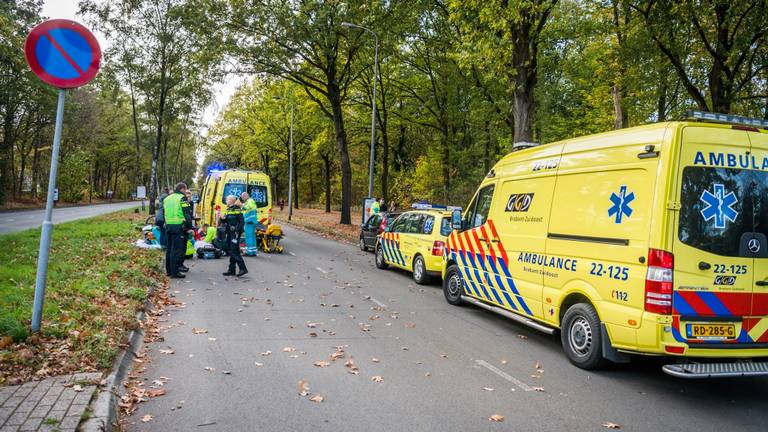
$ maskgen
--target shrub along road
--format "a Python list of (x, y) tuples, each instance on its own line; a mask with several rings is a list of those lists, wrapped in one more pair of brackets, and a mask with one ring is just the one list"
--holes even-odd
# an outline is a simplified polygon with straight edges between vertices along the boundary
[[(598, 373), (584, 371), (571, 366), (562, 354), (558, 339), (535, 332), (496, 315), (471, 307), (448, 306), (438, 285), (418, 287), (405, 272), (375, 270), (372, 256), (355, 248), (286, 227), (286, 254), (247, 258), (249, 278), (223, 278), (227, 259), (192, 262), (188, 279), (172, 282), (169, 293), (185, 304), (156, 319), (163, 341), (148, 343), (133, 384), (140, 394), (155, 394), (124, 421), (127, 431), (204, 430), (229, 431), (262, 430), (311, 431), (412, 431), (441, 430), (596, 431), (618, 424), (625, 431), (763, 431), (768, 418), (767, 379), (683, 381), (662, 374), (659, 361), (642, 359)], [(502, 425), (490, 420), (493, 415), (504, 416)]]

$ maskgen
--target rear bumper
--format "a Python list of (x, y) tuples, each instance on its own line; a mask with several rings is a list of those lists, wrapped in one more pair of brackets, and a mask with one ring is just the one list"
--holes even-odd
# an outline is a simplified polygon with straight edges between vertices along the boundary
[(700, 363), (678, 364), (665, 365), (662, 369), (665, 373), (678, 378), (691, 379), (722, 378), (765, 376), (768, 375), (768, 362), (732, 362), (730, 363)]

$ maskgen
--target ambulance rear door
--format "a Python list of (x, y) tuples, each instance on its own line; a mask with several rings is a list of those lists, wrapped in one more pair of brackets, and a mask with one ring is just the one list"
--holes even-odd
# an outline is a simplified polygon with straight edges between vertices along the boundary
[(752, 306), (752, 297), (755, 280), (755, 258), (747, 249), (755, 231), (754, 219), (756, 199), (755, 172), (750, 169), (751, 156), (749, 139), (746, 131), (725, 127), (688, 126), (682, 129), (678, 174), (678, 194), (680, 206), (673, 242), (674, 265), (672, 305), (674, 339), (694, 347), (705, 348), (752, 342), (748, 332)]

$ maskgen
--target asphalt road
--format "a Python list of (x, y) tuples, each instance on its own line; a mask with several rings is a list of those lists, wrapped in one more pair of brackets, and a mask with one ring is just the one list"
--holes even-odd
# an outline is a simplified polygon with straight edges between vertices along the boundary
[[(286, 227), (286, 254), (247, 258), (251, 276), (240, 280), (222, 277), (226, 260), (192, 261), (188, 279), (171, 283), (171, 293), (186, 306), (161, 318), (163, 342), (149, 344), (147, 370), (143, 375), (148, 388), (164, 376), (167, 394), (142, 404), (125, 425), (128, 431), (582, 431), (605, 431), (604, 422), (618, 423), (623, 431), (765, 431), (768, 423), (768, 379), (742, 379), (683, 381), (661, 373), (659, 360), (641, 359), (597, 373), (576, 369), (564, 358), (558, 340), (477, 308), (448, 306), (438, 284), (422, 287), (414, 284), (407, 273), (374, 268), (372, 254)], [(298, 381), (308, 380), (310, 396), (299, 396)], [(355, 376), (344, 363), (352, 357), (360, 372)], [(494, 414), (506, 416), (503, 423), (492, 423), (487, 419)], [(346, 357), (333, 361), (330, 357), (340, 347)], [(325, 398), (319, 404), (308, 399), (316, 394)], [(204, 334), (193, 334), (192, 327), (209, 330)], [(328, 367), (315, 367), (317, 360), (329, 363)], [(162, 354), (159, 349), (172, 349), (175, 354)], [(153, 417), (149, 422), (140, 421), (147, 413)]]
[[(87, 206), (68, 207), (54, 208), (52, 219), (54, 224), (92, 217), (128, 208), (138, 207), (140, 202), (122, 202), (111, 204), (102, 204)], [(43, 221), (45, 209), (39, 209), (37, 210), (13, 211), (0, 213), (0, 234), (24, 230), (41, 226)]]

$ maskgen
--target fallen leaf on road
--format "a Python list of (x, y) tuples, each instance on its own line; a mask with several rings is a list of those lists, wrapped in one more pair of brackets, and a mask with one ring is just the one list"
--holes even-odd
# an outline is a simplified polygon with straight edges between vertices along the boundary
[(494, 388), (487, 387), (483, 387), (483, 390), (491, 392), (494, 391)]
[(604, 422), (603, 421), (602, 426), (609, 429), (620, 429), (621, 427), (621, 425), (616, 423), (610, 422)]
[(373, 381), (379, 383), (377, 382), (382, 382), (384, 380), (383, 377), (379, 376), (374, 376), (370, 379)]
[(528, 336), (520, 334), (518, 334), (518, 337), (523, 340), (527, 340), (528, 338)]
[(408, 351), (409, 349), (410, 348), (403, 346), (405, 347), (402, 347), (400, 348), (404, 351)]
[(317, 395), (310, 397), (309, 400), (316, 403), (320, 403), (324, 400), (323, 396), (319, 395)]
[(447, 354), (443, 353), (439, 355), (443, 358), (447, 358), (448, 357)]
[(225, 370), (224, 371), (223, 369), (222, 374), (228, 375), (231, 375), (231, 371)]
[(83, 387), (81, 385), (77, 384), (73, 386), (72, 389), (73, 390), (76, 392), (81, 392), (83, 391)]
[(309, 393), (310, 387), (309, 389), (309, 384), (307, 380), (300, 380), (298, 383), (298, 391), (301, 396), (307, 396)]
[(265, 364), (259, 362), (255, 362), (255, 364), (257, 367), (261, 367)]
[(353, 371), (359, 370), (358, 369), (353, 359), (351, 357), (345, 362), (345, 366)]
[(359, 374), (359, 370), (355, 369), (352, 369), (347, 372), (354, 375), (358, 375)]
[(292, 347), (285, 347), (281, 350), (284, 352), (292, 352), (296, 351), (296, 349)]
[(218, 340), (214, 337), (209, 337), (208, 340), (211, 341), (215, 341)]
[(428, 373), (425, 373), (425, 377), (431, 377), (432, 374), (430, 372), (426, 372)]
[(411, 329), (412, 329), (416, 327), (416, 324), (414, 323), (409, 323), (411, 324), (406, 324), (405, 327)]
[(263, 356), (268, 356), (272, 354), (272, 351), (268, 351), (270, 350), (263, 352), (260, 354)]
[(201, 334), (208, 333), (208, 330), (203, 328), (199, 328), (193, 327), (192, 330), (193, 334)]
[(143, 422), (145, 422), (145, 423), (150, 421), (153, 420), (153, 416), (149, 414), (145, 415), (141, 418), (142, 423)]
[(158, 351), (162, 354), (170, 355), (175, 353), (174, 350), (170, 349), (161, 349)]
[(489, 421), (494, 422), (504, 422), (505, 418), (505, 416), (497, 414), (494, 414), (488, 418)]
[(534, 369), (541, 369), (541, 366), (539, 362), (537, 362), (536, 364), (535, 362)]
[(505, 365), (509, 362), (505, 359), (504, 359), (499, 362), (503, 365)]
[(316, 361), (314, 364), (314, 366), (319, 367), (321, 368), (330, 366), (330, 363), (325, 361)]
[(309, 337), (313, 337), (313, 338), (318, 336), (319, 335), (315, 332), (312, 332), (308, 333)]
[(340, 351), (338, 351), (333, 353), (332, 353), (330, 357), (332, 361), (334, 361), (336, 360), (344, 357), (344, 353)]
[(147, 390), (147, 396), (151, 397), (152, 398), (162, 396), (166, 394), (166, 389), (162, 388), (163, 389), (151, 389)]
[(537, 392), (543, 392), (545, 391), (543, 387), (533, 387), (533, 390)]
[(314, 323), (314, 322), (312, 323), (307, 323), (307, 327), (310, 328), (316, 328), (319, 323)]
[(214, 372), (215, 370), (215, 368), (206, 366), (205, 368), (204, 366), (204, 370), (208, 371), (209, 372)]

